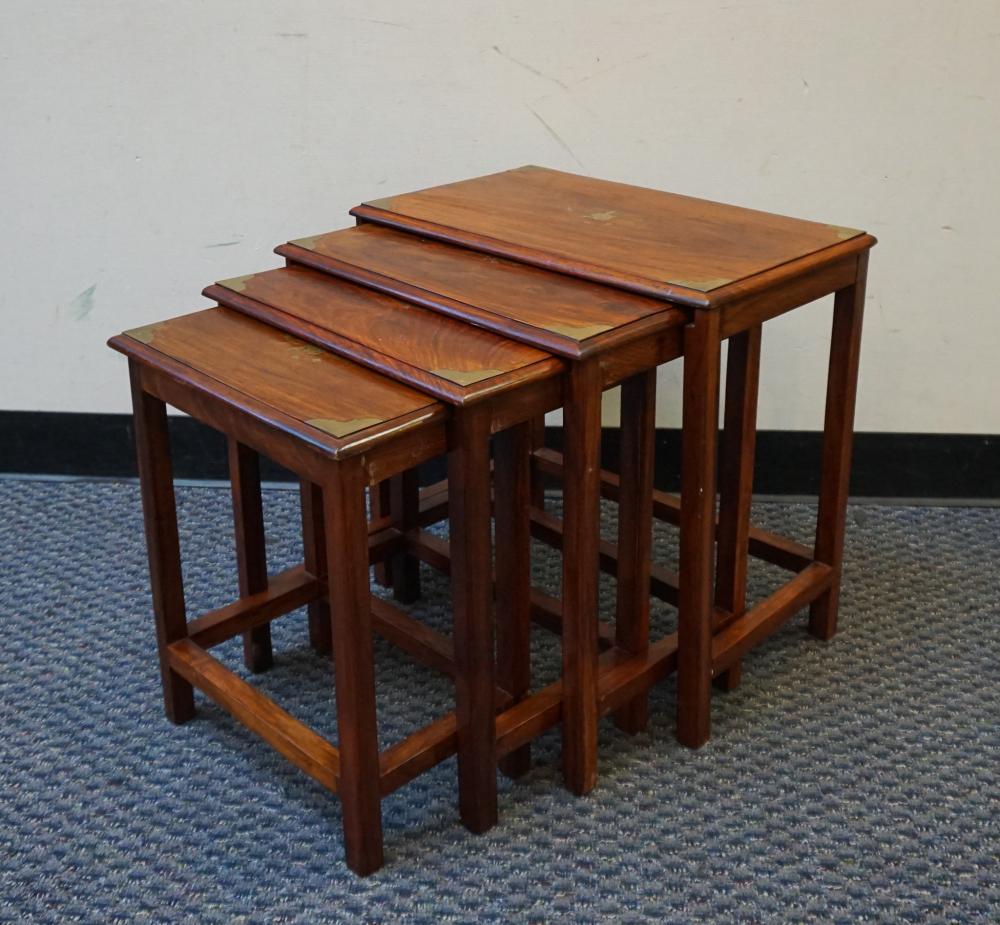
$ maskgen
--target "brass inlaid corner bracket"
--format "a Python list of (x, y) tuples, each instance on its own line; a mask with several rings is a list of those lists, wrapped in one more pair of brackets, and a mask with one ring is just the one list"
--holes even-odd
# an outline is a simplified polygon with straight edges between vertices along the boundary
[(305, 423), (332, 436), (340, 438), (375, 425), (381, 423), (383, 419), (369, 417), (344, 420), (320, 418), (306, 420)]
[(436, 369), (429, 371), (434, 375), (460, 385), (466, 386), (477, 382), (503, 374), (504, 370), (496, 369), (465, 370), (448, 369)]
[(558, 323), (554, 324), (544, 325), (545, 329), (553, 333), (559, 334), (577, 341), (582, 341), (609, 330), (614, 326), (607, 324), (577, 325)]
[(243, 292), (246, 288), (246, 283), (257, 274), (253, 273), (225, 280), (220, 281), (216, 284), (236, 292)]
[(843, 226), (829, 225), (827, 227), (834, 232), (839, 240), (847, 240), (863, 233), (861, 230), (851, 228)]
[(313, 236), (305, 237), (289, 241), (289, 244), (311, 251), (315, 250), (316, 242), (324, 235), (315, 235)]
[(154, 339), (156, 329), (160, 327), (163, 322), (159, 322), (142, 326), (132, 329), (124, 331), (125, 335), (139, 342), (147, 345), (151, 345)]
[(586, 213), (584, 217), (590, 220), (600, 222), (606, 222), (614, 220), (619, 214), (617, 210), (607, 210), (605, 211), (595, 211), (590, 213)]
[(705, 292), (715, 289), (733, 282), (728, 278), (710, 278), (682, 279), (674, 278), (669, 280), (671, 284), (698, 291)]

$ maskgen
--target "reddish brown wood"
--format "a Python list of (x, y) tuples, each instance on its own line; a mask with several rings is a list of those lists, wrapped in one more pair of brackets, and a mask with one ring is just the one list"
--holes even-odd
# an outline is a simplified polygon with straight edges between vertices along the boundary
[(698, 312), (685, 334), (682, 473), (679, 569), (681, 575), (678, 616), (677, 738), (685, 745), (699, 748), (710, 735), (711, 645), (713, 623), (712, 572), (713, 543), (716, 503), (716, 463), (720, 362), (719, 312)]
[[(649, 644), (650, 573), (652, 549), (652, 497), (653, 485), (656, 373), (654, 369), (624, 381), (621, 390), (620, 477), (617, 566), (616, 642), (620, 649), (634, 655), (644, 655)], [(644, 692), (615, 712), (616, 723), (624, 732), (635, 733), (645, 730), (648, 721), (648, 696)]]
[[(531, 423), (525, 423), (498, 433), (494, 446), (495, 542), (496, 577), (496, 648), (498, 684), (514, 696), (515, 701), (523, 699), (530, 689), (531, 673), (530, 655), (531, 607), (530, 506), (530, 461), (532, 441)], [(511, 777), (520, 777), (530, 768), (530, 744), (500, 759), (500, 771)]]
[(135, 361), (129, 362), (136, 445), (158, 652), (165, 711), (170, 722), (179, 724), (193, 718), (195, 711), (192, 685), (170, 665), (168, 646), (187, 637), (187, 627), (169, 440), (165, 406), (163, 402), (144, 391), (142, 369)]
[[(724, 430), (719, 479), (720, 497), (717, 535), (718, 547), (716, 582), (716, 605), (731, 614), (740, 616), (745, 610), (751, 508), (753, 483), (761, 336), (761, 326), (756, 326), (730, 339), (727, 365)], [(724, 672), (715, 676), (716, 686), (724, 690), (734, 690), (740, 682), (741, 662), (735, 662)]]
[(817, 562), (811, 564), (767, 598), (733, 621), (716, 635), (712, 642), (712, 658), (713, 670), (723, 672), (742, 657), (754, 646), (771, 634), (796, 612), (811, 602), (819, 599), (835, 583), (835, 574), (830, 566)]
[(516, 384), (545, 378), (558, 372), (562, 363), (541, 351), (431, 311), (303, 267), (286, 267), (255, 274), (205, 288), (204, 295), (298, 337), (457, 405), (471, 403)]
[(453, 416), (448, 458), (451, 570), (456, 671), (456, 712), (458, 723), (459, 806), (463, 823), (473, 832), (484, 832), (497, 821), (496, 751), (494, 729), (494, 662), (491, 578), (489, 564), (491, 560), (489, 453), (490, 416), (488, 408), (475, 407), (460, 410)]
[(387, 795), (422, 773), (454, 754), (457, 746), (457, 720), (454, 713), (449, 713), (381, 753), (380, 760), (380, 787), (383, 795)]
[(597, 641), (599, 542), (601, 384), (598, 364), (591, 359), (572, 365), (566, 376), (566, 394), (564, 414), (565, 451), (563, 572), (562, 577), (563, 615), (562, 655), (563, 661), (563, 770), (567, 786), (574, 793), (585, 794), (595, 786), (597, 775)]
[[(300, 480), (300, 502), (305, 570), (323, 582), (327, 581), (327, 560), (323, 516), (322, 490), (319, 486), (306, 480)], [(317, 653), (326, 654), (331, 653), (331, 638), (329, 606), (324, 596), (310, 602), (307, 611), (310, 644)]]
[(853, 437), (853, 427), (868, 258), (866, 253), (859, 258), (857, 278), (852, 286), (836, 293), (828, 378), (820, 491), (815, 550), (815, 559), (830, 566), (835, 576), (829, 590), (811, 605), (809, 628), (811, 633), (821, 639), (830, 639), (836, 632)]
[[(257, 594), (267, 589), (268, 578), (260, 477), (259, 457), (254, 450), (231, 438), (228, 442), (229, 470), (232, 499), (239, 592), (242, 598)], [(273, 656), (269, 623), (264, 622), (243, 634), (244, 663), (251, 672), (262, 672), (273, 666)]]
[(711, 306), (713, 298), (724, 298), (727, 286), (784, 265), (821, 255), (820, 261), (830, 261), (851, 251), (864, 236), (861, 232), (668, 193), (530, 166), (375, 201), (352, 210), (355, 217), (577, 276), (696, 307)]
[(201, 648), (210, 648), (279, 616), (290, 612), (322, 596), (323, 589), (319, 581), (302, 566), (296, 566), (278, 573), (271, 577), (265, 589), (202, 615), (187, 624), (187, 636)]
[(287, 259), (392, 295), (567, 357), (580, 358), (629, 338), (629, 325), (665, 310), (661, 302), (526, 265), (371, 224), (298, 240), (275, 250)]
[[(419, 479), (416, 467), (406, 470), (392, 477), (389, 482), (390, 503), (389, 507), (395, 524), (404, 532), (415, 529), (419, 526)], [(403, 551), (393, 558), (391, 573), (393, 592), (396, 599), (402, 603), (412, 603), (420, 597), (420, 583), (419, 560)]]
[[(676, 606), (678, 602), (679, 579), (676, 573), (659, 564), (651, 563), (649, 569), (649, 593), (671, 605)], [(556, 518), (541, 511), (533, 510), (531, 514), (531, 531), (534, 538), (556, 549), (563, 549), (564, 524)], [(602, 539), (599, 544), (599, 554), (600, 568), (606, 574), (617, 577), (619, 568), (619, 550), (616, 544)]]
[[(371, 515), (373, 519), (390, 516), (391, 504), (391, 481), (387, 479), (370, 488), (369, 492)], [(374, 571), (374, 579), (380, 586), (388, 588), (392, 587), (391, 559), (387, 558), (375, 564)]]
[(366, 517), (364, 495), (367, 479), (359, 461), (351, 460), (333, 467), (322, 489), (329, 575), (337, 577), (329, 583), (340, 758), (340, 788), (347, 864), (359, 875), (368, 875), (383, 864), (379, 755), (376, 714)]
[[(545, 509), (545, 481), (543, 473), (531, 464), (531, 504), (540, 511)], [(543, 414), (534, 418), (531, 422), (531, 437), (532, 451), (545, 447), (545, 418)]]
[(220, 662), (188, 639), (181, 639), (168, 646), (169, 661), (174, 670), (234, 716), (238, 720), (325, 787), (334, 792), (338, 792), (341, 766), (339, 751), (322, 737), (293, 717), (270, 699), (230, 671)]
[[(811, 548), (797, 542), (751, 525), (749, 529), (749, 545), (751, 555), (791, 571), (799, 571), (813, 561)], [(680, 523), (680, 497), (658, 490), (653, 491), (653, 513), (656, 518), (675, 525)], [(554, 450), (544, 449), (534, 451), (534, 465), (547, 474), (562, 479), (562, 454)], [(601, 494), (604, 499), (617, 501), (619, 496), (619, 480), (617, 474), (602, 469), (601, 478)], [(428, 508), (429, 513), (437, 513), (446, 501), (446, 494), (442, 492), (434, 496), (434, 509)]]
[(455, 677), (456, 665), (454, 649), (451, 639), (425, 625), (390, 603), (373, 596), (370, 601), (373, 627), (381, 636), (412, 656), (418, 661), (450, 677)]

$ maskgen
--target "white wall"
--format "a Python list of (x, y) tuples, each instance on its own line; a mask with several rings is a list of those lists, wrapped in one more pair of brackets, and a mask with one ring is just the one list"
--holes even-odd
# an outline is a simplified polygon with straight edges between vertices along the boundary
[[(200, 289), (213, 280), (278, 265), (270, 248), (283, 240), (351, 224), (345, 211), (361, 200), (533, 162), (870, 230), (882, 241), (872, 255), (858, 425), (868, 430), (1000, 433), (1000, 3), (995, 0), (674, 0), (559, 0), (288, 2), (257, 0), (4, 0), (0, 6), (0, 247), (5, 258), (0, 295), (0, 408), (124, 412), (128, 395), (124, 362), (103, 345), (118, 330), (202, 306)], [(764, 428), (818, 428), (829, 311), (815, 306), (767, 327), (760, 420)], [(660, 423), (678, 423), (678, 368), (660, 372)]]

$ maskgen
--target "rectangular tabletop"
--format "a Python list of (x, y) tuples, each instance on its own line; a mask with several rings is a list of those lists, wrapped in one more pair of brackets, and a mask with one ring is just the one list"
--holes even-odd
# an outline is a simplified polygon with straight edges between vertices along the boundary
[(551, 378), (561, 372), (562, 362), (548, 354), (430, 310), (308, 268), (293, 266), (226, 280), (205, 289), (204, 295), (379, 370), (387, 375), (457, 405), (468, 404), (520, 384)]
[(676, 194), (590, 178), (527, 165), (504, 172), (369, 202), (352, 210), (356, 217), (624, 288), (694, 307), (710, 307), (722, 299), (727, 287), (821, 253), (820, 261), (831, 260), (875, 244), (874, 239), (858, 230), (777, 215)]
[(198, 388), (229, 404), (237, 403), (244, 410), (251, 406), (256, 416), (282, 431), (290, 431), (338, 457), (363, 440), (368, 447), (382, 437), (444, 417), (446, 408), (428, 396), (233, 310), (213, 308), (133, 329), (111, 339), (110, 346), (132, 358), (179, 378), (197, 378)]
[(308, 265), (478, 325), (569, 358), (579, 358), (654, 330), (684, 324), (684, 314), (658, 301), (618, 289), (372, 224), (355, 227), (295, 240), (275, 250), (293, 263)]

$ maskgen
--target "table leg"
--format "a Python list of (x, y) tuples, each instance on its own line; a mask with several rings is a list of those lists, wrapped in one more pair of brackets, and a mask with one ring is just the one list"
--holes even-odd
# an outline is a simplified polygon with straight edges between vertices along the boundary
[(853, 285), (837, 292), (835, 298), (826, 403), (821, 478), (814, 559), (833, 567), (835, 577), (831, 587), (810, 606), (809, 632), (822, 639), (830, 639), (836, 633), (853, 437), (853, 431), (868, 256), (867, 252), (859, 256), (857, 277)]
[(331, 465), (331, 477), (321, 486), (328, 555), (329, 590), (334, 661), (340, 767), (339, 793), (341, 798), (347, 863), (356, 873), (366, 875), (381, 867), (383, 861), (378, 742), (370, 600), (367, 523), (364, 498), (365, 480), (359, 460)]
[[(370, 488), (371, 519), (377, 519), (391, 514), (391, 483), (389, 479), (385, 479)], [(376, 582), (383, 587), (388, 588), (393, 587), (392, 574), (392, 565), (391, 558), (386, 558), (374, 565), (374, 577)]]
[(452, 429), (448, 459), (451, 571), (454, 624), (456, 710), (458, 725), (459, 804), (462, 821), (473, 832), (484, 832), (495, 824), (497, 817), (494, 656), (493, 645), (491, 517), (489, 451), (490, 425), (488, 402), (486, 408), (456, 409), (451, 422)]
[[(721, 465), (716, 590), (716, 602), (719, 607), (738, 616), (745, 611), (751, 509), (753, 484), (761, 337), (761, 325), (755, 326), (730, 338), (727, 366), (724, 428)], [(714, 678), (716, 686), (724, 690), (736, 689), (741, 679), (741, 662), (737, 662)]]
[[(531, 474), (531, 502), (534, 507), (540, 510), (544, 510), (545, 504), (545, 483), (544, 474), (532, 465)], [(532, 450), (545, 447), (545, 415), (539, 415), (530, 422)]]
[[(496, 586), (497, 683), (517, 700), (523, 699), (530, 689), (531, 608), (530, 603), (531, 581), (530, 528), (532, 432), (530, 424), (525, 423), (507, 429), (497, 435), (494, 447), (494, 495)], [(526, 773), (530, 766), (530, 744), (527, 744), (500, 759), (500, 768), (507, 776), (516, 778)]]
[[(656, 374), (655, 369), (635, 375), (621, 384), (620, 492), (619, 499), (616, 645), (627, 652), (640, 654), (649, 647), (650, 594), (649, 590), (652, 547), (652, 503), (653, 483)], [(615, 712), (615, 720), (619, 728), (631, 734), (645, 730), (648, 722), (648, 693), (644, 692)]]
[[(325, 533), (322, 513), (323, 509), (322, 491), (320, 487), (306, 480), (300, 480), (300, 500), (305, 570), (325, 583), (327, 576), (327, 559)], [(329, 606), (325, 598), (321, 597), (309, 603), (307, 607), (310, 644), (317, 653), (328, 655), (331, 651), (331, 636)]]
[(601, 377), (598, 363), (592, 359), (572, 364), (567, 372), (564, 408), (564, 530), (562, 587), (563, 609), (562, 656), (563, 682), (563, 772), (568, 789), (577, 794), (585, 794), (595, 786), (597, 777), (598, 678), (597, 643), (600, 504)]
[(716, 480), (720, 358), (720, 312), (700, 309), (685, 330), (682, 439), (682, 477), (680, 531), (680, 579), (678, 616), (677, 735), (680, 742), (690, 747), (701, 746), (710, 736), (711, 661), (713, 611), (712, 576), (716, 499)]
[(178, 531), (166, 410), (164, 402), (143, 390), (141, 367), (132, 360), (129, 364), (136, 444), (153, 606), (165, 712), (171, 722), (181, 724), (195, 715), (193, 686), (168, 666), (167, 646), (186, 637), (187, 628)]
[[(232, 499), (239, 591), (241, 598), (266, 590), (268, 583), (267, 562), (260, 479), (259, 457), (256, 451), (229, 437), (228, 442), (229, 470)], [(265, 623), (243, 634), (244, 665), (253, 672), (262, 672), (273, 666), (273, 658), (270, 625)]]
[[(419, 526), (419, 477), (417, 468), (412, 468), (394, 476), (389, 480), (390, 488), (390, 509), (396, 526), (404, 532), (415, 529)], [(412, 603), (420, 597), (420, 588), (419, 560), (409, 553), (401, 553), (393, 558), (390, 574), (395, 599), (402, 603)]]

